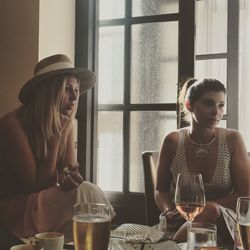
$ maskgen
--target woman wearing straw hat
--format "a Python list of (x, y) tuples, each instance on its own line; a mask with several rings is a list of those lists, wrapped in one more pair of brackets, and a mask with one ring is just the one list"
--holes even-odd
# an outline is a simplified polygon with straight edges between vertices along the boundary
[(101, 190), (95, 185), (84, 181), (79, 173), (74, 140), (76, 132), (73, 125), (78, 104), (79, 95), (83, 94), (94, 85), (95, 79), (94, 73), (87, 69), (74, 67), (67, 56), (60, 54), (44, 58), (35, 67), (34, 77), (24, 84), (19, 94), (19, 99), (23, 105), (16, 110), (4, 116), (0, 121), (0, 224), (19, 237), (27, 237), (32, 236), (38, 232), (49, 231), (62, 231), (65, 235), (66, 241), (71, 239), (72, 212), (73, 204), (80, 201), (106, 203), (111, 207), (112, 217), (114, 214), (113, 209)]

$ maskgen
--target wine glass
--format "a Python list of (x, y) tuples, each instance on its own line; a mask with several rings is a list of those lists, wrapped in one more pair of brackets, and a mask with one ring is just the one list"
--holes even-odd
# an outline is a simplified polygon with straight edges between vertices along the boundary
[(187, 221), (188, 222), (192, 222), (196, 216), (202, 212), (204, 208), (205, 204), (205, 195), (203, 182), (201, 174), (191, 174), (179, 173), (177, 177), (176, 187), (175, 192), (175, 201), (176, 207), (179, 212)]
[(244, 250), (250, 250), (250, 197), (239, 197), (237, 201), (236, 211), (237, 219), (238, 230), (240, 237), (241, 243)]

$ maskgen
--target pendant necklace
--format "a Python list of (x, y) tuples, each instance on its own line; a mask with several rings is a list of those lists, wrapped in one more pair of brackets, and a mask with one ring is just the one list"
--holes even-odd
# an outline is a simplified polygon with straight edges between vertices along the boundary
[(209, 143), (205, 144), (197, 143), (193, 141), (190, 137), (190, 133), (188, 131), (187, 136), (188, 134), (188, 138), (191, 143), (192, 144), (198, 147), (195, 151), (195, 157), (198, 158), (203, 159), (207, 157), (208, 153), (207, 147), (209, 146), (216, 140), (217, 136), (214, 137)]

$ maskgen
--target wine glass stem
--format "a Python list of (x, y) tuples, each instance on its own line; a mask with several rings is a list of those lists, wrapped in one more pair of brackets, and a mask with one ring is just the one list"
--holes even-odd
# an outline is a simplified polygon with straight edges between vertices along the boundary
[(188, 237), (190, 236), (188, 236), (190, 231), (192, 220), (187, 220), (187, 249), (190, 250), (191, 248), (191, 247), (188, 242)]

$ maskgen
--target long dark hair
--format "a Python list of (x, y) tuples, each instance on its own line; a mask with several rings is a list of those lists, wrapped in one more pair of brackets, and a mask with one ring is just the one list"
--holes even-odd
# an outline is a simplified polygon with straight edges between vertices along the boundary
[(195, 105), (194, 104), (205, 92), (209, 91), (222, 92), (226, 95), (226, 89), (223, 83), (222, 83), (218, 80), (211, 78), (206, 78), (200, 79), (198, 80), (194, 78), (191, 78), (185, 82), (180, 92), (178, 100), (179, 106), (180, 104), (181, 115), (183, 115), (183, 119), (188, 122), (188, 118), (189, 112), (186, 110), (185, 105), (185, 100), (189, 100), (191, 105)]

